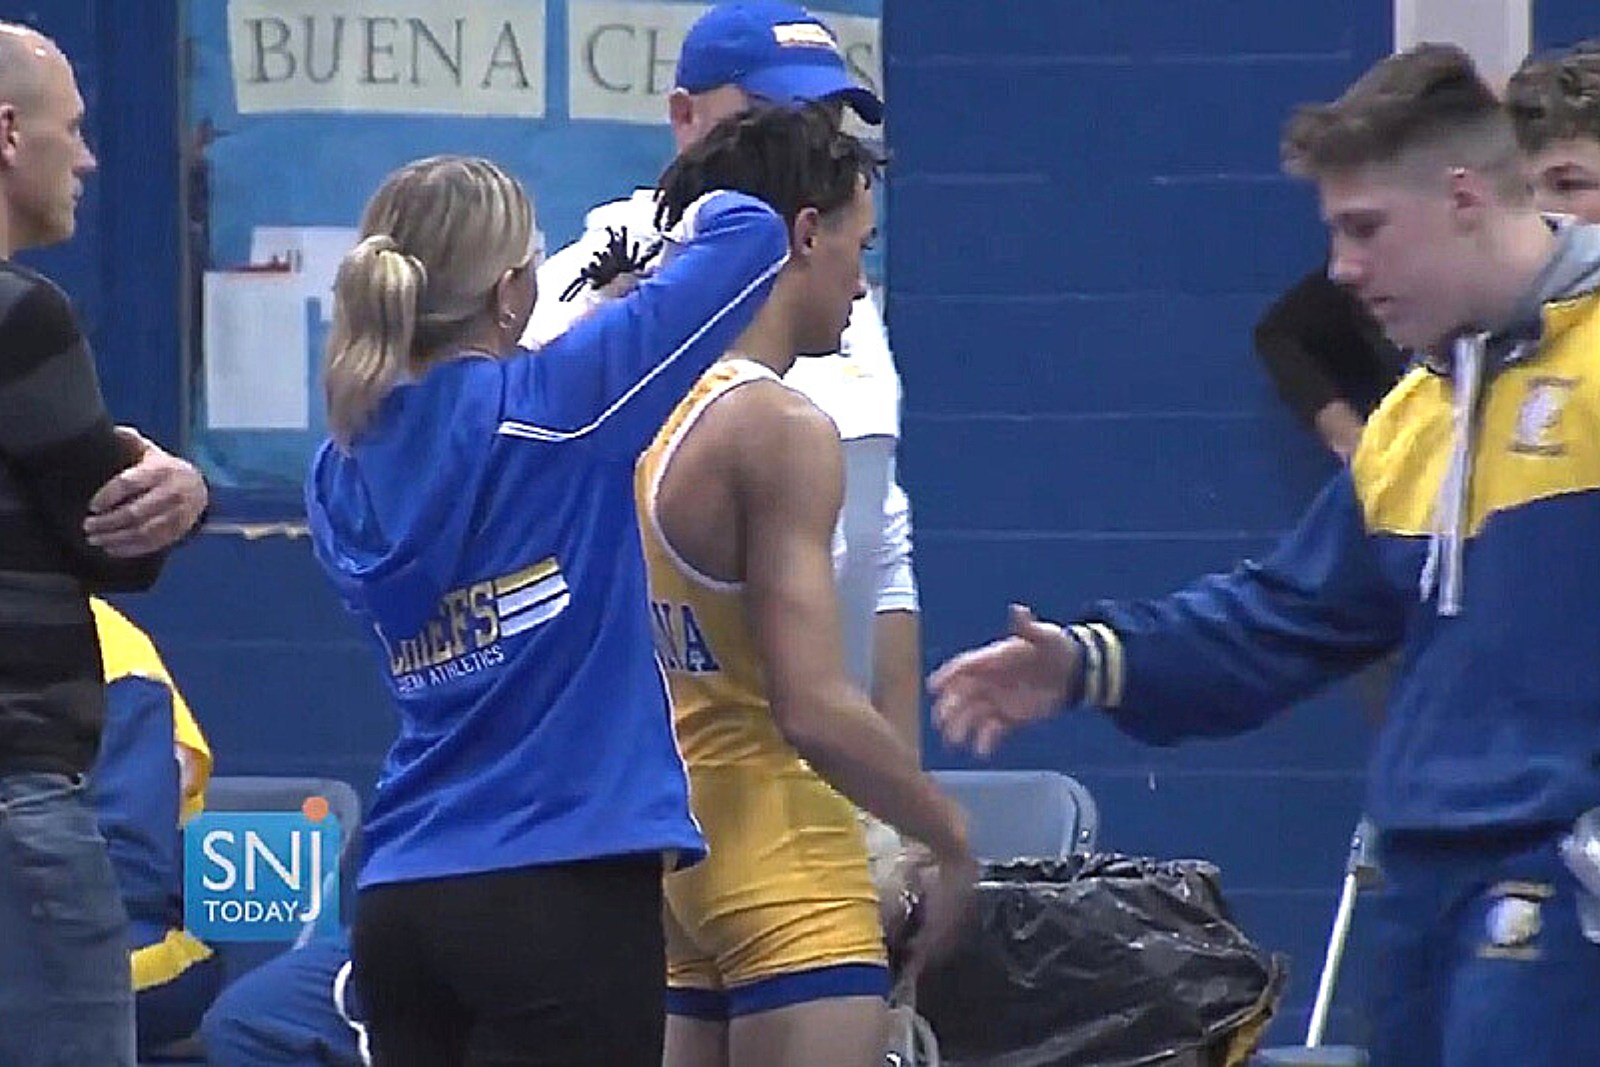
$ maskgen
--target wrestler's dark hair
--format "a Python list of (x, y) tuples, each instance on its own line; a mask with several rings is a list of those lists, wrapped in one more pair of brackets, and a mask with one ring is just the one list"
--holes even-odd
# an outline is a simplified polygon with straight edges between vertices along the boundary
[(849, 204), (862, 181), (869, 186), (880, 176), (886, 159), (868, 144), (843, 130), (834, 114), (824, 106), (813, 104), (790, 106), (766, 104), (730, 117), (712, 128), (701, 140), (685, 149), (666, 169), (659, 180), (657, 223), (663, 231), (675, 225), (693, 202), (706, 193), (720, 189), (745, 193), (767, 202), (791, 226), (802, 209), (810, 207), (825, 215)]

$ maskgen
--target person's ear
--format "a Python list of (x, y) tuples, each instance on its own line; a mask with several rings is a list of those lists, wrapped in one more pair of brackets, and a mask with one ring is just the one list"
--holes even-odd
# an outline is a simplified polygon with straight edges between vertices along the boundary
[(1463, 231), (1473, 230), (1481, 226), (1484, 215), (1494, 196), (1488, 177), (1480, 171), (1462, 167), (1455, 167), (1450, 170), (1447, 180), (1451, 215), (1457, 229)]
[(682, 88), (674, 88), (669, 94), (667, 100), (667, 112), (668, 122), (680, 152), (691, 141), (695, 117), (695, 108), (693, 96)]
[(14, 164), (20, 141), (20, 134), (18, 128), (16, 107), (11, 104), (0, 104), (0, 163), (9, 166)]
[[(497, 326), (504, 330), (515, 329), (525, 310), (520, 305), (524, 302), (518, 290), (522, 274), (533, 270), (532, 263), (518, 267), (509, 268), (501, 274), (494, 288), (492, 298), (492, 310)], [(536, 275), (530, 279), (534, 286), (533, 299), (527, 302), (530, 308), (537, 297)]]
[(815, 250), (822, 221), (820, 212), (814, 207), (805, 207), (798, 212), (791, 228), (791, 254), (802, 258), (807, 257)]

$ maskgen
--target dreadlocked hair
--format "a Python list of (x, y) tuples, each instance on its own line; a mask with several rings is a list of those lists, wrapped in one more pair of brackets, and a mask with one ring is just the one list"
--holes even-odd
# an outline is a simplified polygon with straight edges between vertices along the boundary
[(881, 174), (886, 158), (863, 141), (842, 130), (836, 117), (825, 107), (811, 104), (799, 106), (766, 105), (726, 118), (668, 165), (659, 181), (656, 223), (663, 232), (676, 225), (696, 199), (715, 190), (737, 191), (763, 200), (791, 226), (805, 207), (827, 214), (849, 204), (861, 182), (869, 187)]

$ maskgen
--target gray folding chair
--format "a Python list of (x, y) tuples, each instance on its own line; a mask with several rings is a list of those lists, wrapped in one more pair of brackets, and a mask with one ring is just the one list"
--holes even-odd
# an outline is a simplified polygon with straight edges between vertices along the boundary
[(1098, 809), (1089, 791), (1075, 779), (1059, 772), (1044, 770), (941, 770), (930, 772), (940, 787), (969, 813), (971, 845), (979, 860), (998, 863), (1020, 858), (1058, 858), (1094, 850), (1098, 832)]
[(206, 810), (216, 812), (243, 811), (298, 811), (308, 797), (321, 796), (328, 802), (330, 813), (338, 819), (341, 841), (339, 864), (341, 880), (347, 893), (351, 885), (360, 851), (358, 845), (362, 821), (361, 802), (354, 788), (343, 780), (331, 778), (280, 776), (218, 776), (212, 778), (206, 790)]
[[(1098, 834), (1098, 810), (1088, 790), (1073, 778), (1055, 771), (939, 770), (930, 772), (939, 786), (968, 812), (970, 846), (979, 861), (1002, 862), (1022, 858), (1054, 859), (1093, 850)], [(937, 1042), (931, 1028), (915, 1011), (914, 988), (901, 983), (891, 997), (893, 1048), (885, 1059), (889, 1067), (936, 1067), (941, 1062)]]
[(361, 822), (361, 807), (359, 798), (352, 786), (341, 779), (316, 777), (274, 776), (213, 776), (206, 789), (206, 811), (297, 811), (308, 797), (321, 796), (328, 801), (331, 813), (339, 819), (344, 853), (358, 834)]
[[(352, 786), (345, 781), (331, 778), (279, 776), (218, 776), (212, 778), (206, 790), (206, 810), (214, 812), (261, 811), (299, 811), (307, 797), (320, 796), (327, 800), (331, 814), (338, 819), (340, 834), (340, 856), (336, 869), (339, 875), (341, 914), (347, 914), (346, 907), (352, 898), (360, 851), (359, 842), (362, 817), (360, 800)], [(286, 942), (229, 942), (215, 946), (222, 961), (225, 982), (229, 983), (290, 947)], [(313, 932), (308, 925), (294, 944), (304, 943)]]
[[(362, 815), (359, 797), (349, 783), (336, 779), (306, 777), (248, 776), (214, 776), (207, 785), (205, 809), (212, 812), (270, 811), (299, 811), (306, 798), (319, 795), (328, 801), (330, 813), (340, 821), (341, 845), (337, 867), (342, 897), (350, 899), (360, 850), (358, 844)], [(290, 946), (281, 942), (225, 942), (213, 944), (226, 984), (285, 951)], [(197, 1038), (190, 1036), (141, 1058), (140, 1064), (200, 1065), (206, 1062)], [(309, 924), (301, 933), (296, 945), (309, 938), (313, 930)]]

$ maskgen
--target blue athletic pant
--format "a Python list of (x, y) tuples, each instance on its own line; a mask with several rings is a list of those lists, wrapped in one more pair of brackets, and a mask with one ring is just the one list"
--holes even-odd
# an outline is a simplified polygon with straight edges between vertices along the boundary
[(1600, 946), (1583, 938), (1576, 909), (1577, 883), (1556, 851), (1564, 827), (1499, 838), (1388, 834), (1379, 843), (1384, 883), (1373, 899), (1376, 963), (1373, 983), (1371, 1067), (1529, 1067), (1600, 1064)]
[[(206, 1014), (201, 1033), (209, 1064), (219, 1067), (361, 1067), (357, 1032), (342, 1018), (334, 999), (335, 977), (350, 958), (349, 938), (341, 936), (313, 942), (278, 956), (229, 985)], [(344, 1005), (346, 1013), (356, 1017), (348, 998)], [(353, 996), (353, 987), (345, 987), (346, 998)]]

